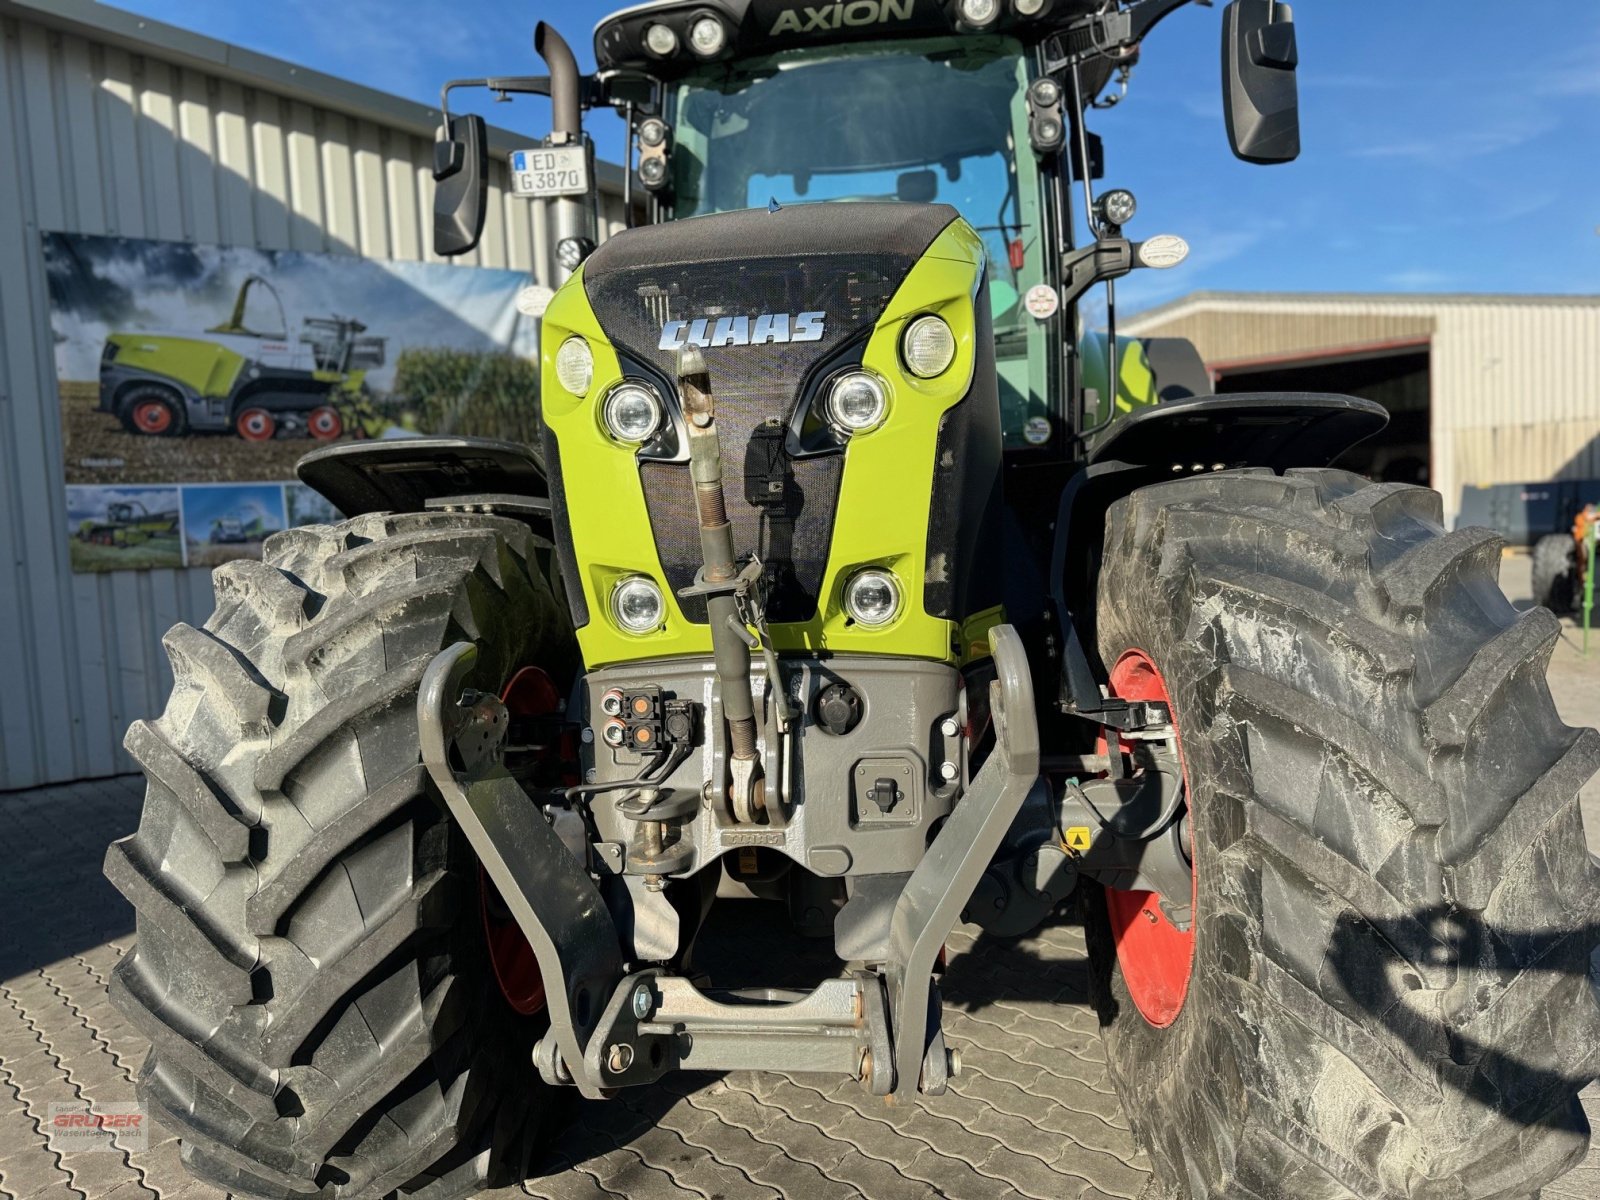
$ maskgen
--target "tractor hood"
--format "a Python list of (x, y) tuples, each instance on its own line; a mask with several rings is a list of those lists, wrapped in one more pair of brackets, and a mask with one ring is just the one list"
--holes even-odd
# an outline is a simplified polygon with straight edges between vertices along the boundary
[[(955, 0), (668, 0), (618, 12), (601, 23), (595, 33), (596, 59), (601, 70), (636, 69), (660, 78), (674, 78), (720, 59), (736, 59), (786, 50), (859, 41), (972, 33), (1006, 33), (1032, 45), (1103, 6), (1102, 0), (1048, 0), (1034, 16), (1022, 16), (1002, 4), (1000, 16), (978, 31), (959, 20)], [(710, 56), (691, 49), (690, 32), (696, 21), (710, 14), (723, 25), (723, 45)], [(658, 24), (672, 30), (675, 50), (665, 55), (653, 52), (646, 43), (646, 31)]]
[[(609, 240), (584, 264), (583, 284), (596, 319), (618, 354), (657, 378), (663, 391), (671, 393), (679, 348), (691, 342), (703, 350), (727, 453), (770, 445), (781, 491), (763, 495), (759, 481), (730, 495), (730, 514), (745, 546), (754, 546), (776, 518), (790, 529), (772, 596), (774, 620), (800, 620), (813, 613), (826, 561), (843, 462), (840, 454), (798, 454), (789, 432), (817, 385), (853, 355), (858, 362), (865, 342), (909, 272), (959, 215), (949, 206), (888, 203), (818, 204), (710, 215), (636, 229)], [(691, 583), (700, 557), (684, 440), (670, 436), (641, 454), (641, 477), (664, 565), (675, 589)], [(759, 480), (755, 462), (731, 468)], [(704, 604), (692, 601), (690, 610), (697, 618)]]
[[(622, 232), (598, 249), (552, 299), (543, 324), (545, 463), (550, 475), (558, 543), (587, 663), (699, 653), (709, 648), (705, 600), (691, 588), (703, 559), (677, 369), (684, 346), (700, 348), (714, 403), (734, 546), (761, 559), (774, 638), (781, 649), (827, 649), (939, 658), (949, 655), (965, 618), (991, 606), (972, 601), (968, 570), (999, 469), (999, 417), (980, 236), (949, 206), (835, 201), (710, 215)], [(839, 604), (844, 579), (871, 563), (897, 571), (907, 600), (898, 620), (876, 631), (849, 627)], [(637, 574), (661, 583), (669, 617), (656, 633), (621, 636), (607, 610), (618, 579)], [(901, 360), (901, 339), (910, 321), (936, 315), (954, 333), (956, 357), (932, 378), (911, 376)], [(878, 422), (853, 432), (829, 414), (829, 397), (845, 376), (876, 380), (881, 396)], [(639, 441), (617, 435), (609, 414), (613, 399), (642, 388), (657, 397), (657, 419)], [(557, 369), (563, 353), (591, 363), (581, 374)]]
[(639, 228), (609, 240), (584, 264), (584, 286), (595, 313), (615, 347), (670, 377), (678, 350), (690, 340), (702, 348), (720, 397), (732, 400), (780, 386), (789, 392), (813, 367), (874, 325), (909, 271), (959, 215), (950, 206), (891, 203), (821, 203), (717, 214)]

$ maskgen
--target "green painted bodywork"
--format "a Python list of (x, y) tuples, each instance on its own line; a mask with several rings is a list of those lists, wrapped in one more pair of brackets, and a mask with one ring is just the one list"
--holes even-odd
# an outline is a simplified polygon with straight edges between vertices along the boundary
[(139, 545), (153, 537), (177, 533), (179, 526), (179, 517), (176, 511), (149, 513), (140, 503), (110, 503), (104, 518), (88, 518), (79, 523), (78, 538), (85, 542), (97, 542), (122, 547)]
[[(1143, 344), (1139, 339), (1118, 337), (1117, 341), (1118, 361), (1118, 378), (1113, 415), (1124, 415), (1159, 402), (1159, 384), (1151, 367)], [(1100, 401), (1097, 409), (1085, 412), (1085, 425), (1095, 425), (1107, 419), (1107, 369), (1106, 336), (1103, 332), (1090, 332), (1083, 335), (1079, 342), (1084, 386), (1094, 390)]]
[[(243, 383), (250, 360), (231, 348), (208, 340), (161, 334), (118, 333), (108, 334), (106, 341), (117, 348), (115, 362), (119, 369), (145, 372), (173, 381), (197, 397), (214, 400), (228, 400)], [(361, 368), (347, 373), (315, 369), (307, 372), (314, 381), (328, 384), (331, 390), (352, 398), (360, 393), (367, 371)]]
[[(923, 584), (938, 431), (943, 414), (967, 395), (975, 370), (975, 304), (985, 260), (982, 240), (967, 222), (958, 219), (939, 236), (906, 276), (876, 324), (865, 348), (863, 365), (889, 384), (888, 414), (878, 428), (851, 437), (845, 456), (833, 533), (816, 615), (810, 621), (772, 625), (773, 641), (780, 652), (870, 653), (952, 662), (965, 661), (999, 619), (999, 609), (966, 618), (964, 623), (934, 617), (924, 609)], [(634, 445), (617, 443), (605, 432), (600, 415), (604, 395), (624, 377), (618, 359), (589, 303), (580, 269), (557, 293), (545, 314), (542, 335), (543, 416), (558, 445), (565, 502), (590, 620), (577, 634), (588, 669), (634, 660), (711, 654), (709, 626), (689, 622), (667, 585), (652, 536)], [(956, 335), (957, 353), (951, 368), (934, 380), (921, 380), (903, 370), (899, 350), (902, 332), (909, 319), (928, 313), (940, 315)], [(886, 626), (867, 630), (847, 619), (841, 597), (847, 578), (865, 566), (887, 567), (901, 584), (901, 612)], [(652, 577), (666, 596), (666, 617), (660, 629), (642, 635), (626, 634), (612, 620), (609, 599), (616, 582), (635, 573)], [(594, 378), (584, 398), (566, 392), (555, 375), (555, 353), (572, 335), (586, 338), (594, 358)]]
[(150, 335), (134, 333), (111, 333), (107, 338), (108, 343), (117, 347), (115, 360), (119, 368), (146, 372), (175, 381), (196, 396), (214, 399), (228, 398), (237, 386), (248, 362), (242, 355), (227, 347), (211, 341), (167, 335)]

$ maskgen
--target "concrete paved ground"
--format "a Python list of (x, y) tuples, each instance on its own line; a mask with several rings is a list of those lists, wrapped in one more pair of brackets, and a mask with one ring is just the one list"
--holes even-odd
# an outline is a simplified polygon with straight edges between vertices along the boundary
[[(657, 1093), (577, 1106), (576, 1119), (538, 1175), (510, 1193), (567, 1200), (625, 1196), (632, 1200), (898, 1199), (904, 1197), (1135, 1198), (1147, 1175), (1106, 1079), (1093, 1016), (1085, 1002), (1081, 931), (1062, 925), (1015, 943), (957, 935), (945, 987), (947, 1036), (963, 1053), (965, 1071), (950, 1095), (897, 1110), (868, 1099), (853, 1084), (744, 1074), (681, 1077)], [(132, 912), (99, 874), (105, 844), (135, 827), (140, 799), (139, 781), (123, 778), (0, 796), (0, 1197), (138, 1200), (152, 1196), (201, 1200), (222, 1194), (190, 1180), (179, 1167), (176, 1142), (157, 1126), (146, 1150), (76, 1150), (49, 1126), (50, 1104), (92, 1104), (96, 1111), (133, 1099), (132, 1082), (147, 1047), (105, 998), (106, 975), (132, 939)], [(1568, 722), (1600, 724), (1600, 638), (1585, 661), (1570, 623), (1550, 667), (1551, 690)], [(1548, 1200), (1600, 1200), (1600, 1149), (1580, 1169), (1544, 1194)], [(1590, 848), (1600, 853), (1600, 783), (1584, 794)], [(1504, 582), (1513, 598), (1527, 598), (1527, 559), (1507, 558)], [(1600, 1117), (1600, 1093), (1590, 1089), (1590, 1112)]]

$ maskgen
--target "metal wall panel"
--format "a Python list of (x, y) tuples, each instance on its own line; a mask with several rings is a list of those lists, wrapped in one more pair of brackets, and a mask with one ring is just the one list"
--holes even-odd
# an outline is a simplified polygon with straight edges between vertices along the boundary
[(1118, 323), (1130, 334), (1191, 337), (1208, 363), (1305, 352), (1431, 334), (1431, 392), (1432, 484), (1443, 494), (1447, 519), (1454, 519), (1463, 486), (1600, 477), (1600, 296), (1416, 296), (1199, 293)]
[[(62, 3), (56, 11), (78, 10), (77, 25), (50, 27), (20, 4), (0, 3), (0, 223), (0, 662), (0, 790), (128, 770), (120, 737), (131, 720), (159, 711), (171, 682), (159, 638), (176, 621), (201, 622), (211, 609), (209, 572), (162, 570), (74, 576), (69, 569), (57, 392), (39, 233), (61, 231), (436, 261), (426, 247), (433, 189), (426, 110), (95, 5)], [(542, 284), (554, 281), (549, 213), (507, 194), (504, 163), (494, 162), (489, 219), (482, 246), (467, 262), (527, 271)], [(622, 228), (624, 211), (611, 167), (600, 216), (602, 236)], [(119, 27), (160, 30), (161, 44), (142, 45)], [(298, 89), (259, 86), (265, 72), (299, 80)], [(82, 30), (87, 21), (107, 23), (104, 40)], [(318, 86), (345, 107), (314, 102)], [(252, 71), (229, 72), (233, 61), (249, 61)]]

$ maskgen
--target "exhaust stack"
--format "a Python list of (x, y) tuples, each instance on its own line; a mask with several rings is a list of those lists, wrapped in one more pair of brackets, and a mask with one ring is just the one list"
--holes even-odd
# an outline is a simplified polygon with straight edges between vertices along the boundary
[(705, 595), (714, 656), (721, 689), (721, 704), (728, 731), (731, 781), (729, 796), (735, 818), (744, 823), (758, 820), (765, 810), (750, 672), (752, 640), (740, 612), (738, 594), (746, 585), (736, 561), (731, 524), (727, 516), (720, 448), (708, 372), (700, 349), (691, 344), (679, 351), (677, 366), (683, 410), (687, 419), (691, 477), (694, 486), (703, 564), (693, 592)]
[[(548, 68), (552, 114), (551, 143), (555, 145), (582, 145), (582, 80), (575, 57), (568, 43), (553, 27), (541, 21), (535, 29), (534, 48)], [(553, 224), (556, 244), (576, 240), (584, 243), (592, 251), (595, 238), (595, 196), (593, 192), (593, 166), (590, 162), (591, 193), (583, 197), (561, 197), (554, 202)], [(557, 279), (562, 282), (571, 274), (571, 270), (557, 262)]]

